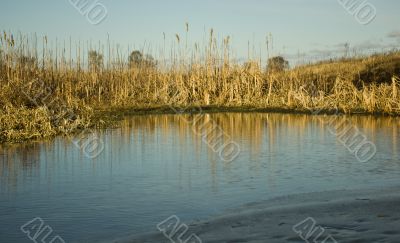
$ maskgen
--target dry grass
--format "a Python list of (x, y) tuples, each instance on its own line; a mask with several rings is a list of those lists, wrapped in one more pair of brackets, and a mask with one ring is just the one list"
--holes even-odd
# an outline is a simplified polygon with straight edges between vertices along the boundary
[[(177, 34), (177, 42), (169, 57), (162, 56), (157, 67), (149, 65), (129, 65), (127, 58), (122, 57), (118, 48), (107, 45), (104, 53), (98, 50), (105, 58), (105, 64), (96, 68), (89, 68), (87, 57), (91, 44), (84, 45), (78, 44), (73, 48), (71, 43), (50, 48), (45, 37), (40, 45), (36, 37), (30, 38), (23, 36), (16, 38), (7, 33), (1, 34), (0, 61), (0, 141), (16, 141), (34, 138), (48, 137), (94, 125), (92, 120), (93, 110), (110, 110), (118, 108), (130, 108), (160, 106), (202, 106), (237, 107), (280, 108), (296, 110), (331, 110), (338, 109), (347, 113), (361, 112), (400, 115), (399, 89), (400, 85), (400, 52), (395, 52), (367, 57), (324, 62), (299, 67), (282, 72), (266, 72), (258, 61), (250, 60), (243, 64), (235, 63), (231, 57), (228, 37), (219, 43), (211, 30), (208, 44), (202, 47), (189, 48)], [(65, 110), (71, 111), (66, 116)], [(162, 61), (169, 59), (169, 63)]]

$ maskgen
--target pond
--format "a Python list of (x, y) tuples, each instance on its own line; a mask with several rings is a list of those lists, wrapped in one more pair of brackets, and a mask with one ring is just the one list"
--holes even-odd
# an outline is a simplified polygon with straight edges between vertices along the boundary
[[(88, 242), (111, 239), (158, 230), (155, 225), (172, 215), (176, 215), (183, 221), (189, 223), (194, 220), (204, 219), (250, 202), (257, 202), (285, 195), (345, 189), (362, 189), (400, 185), (400, 119), (391, 117), (355, 116), (320, 116), (285, 114), (251, 113), (217, 113), (198, 115), (151, 115), (130, 117), (123, 120), (118, 128), (96, 131), (96, 135), (102, 142), (104, 149), (96, 157), (87, 155), (82, 147), (78, 148), (69, 138), (61, 137), (48, 141), (11, 145), (3, 145), (0, 150), (0, 242), (32, 242), (27, 235), (21, 231), (21, 226), (38, 217), (66, 242)], [(352, 130), (361, 140), (348, 141), (343, 139), (340, 129), (344, 132)], [(222, 147), (228, 144), (232, 147)]]

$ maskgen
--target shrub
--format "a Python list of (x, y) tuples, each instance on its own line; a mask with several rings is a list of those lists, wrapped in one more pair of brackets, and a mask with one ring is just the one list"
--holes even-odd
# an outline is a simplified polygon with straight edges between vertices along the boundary
[(268, 64), (267, 68), (268, 72), (281, 72), (287, 69), (288, 69), (289, 65), (288, 61), (286, 60), (281, 56), (275, 56), (277, 57), (273, 57), (269, 59), (268, 60)]

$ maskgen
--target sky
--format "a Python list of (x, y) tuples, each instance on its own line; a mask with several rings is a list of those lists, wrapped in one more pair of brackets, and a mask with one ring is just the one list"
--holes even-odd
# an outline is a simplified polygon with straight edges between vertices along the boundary
[[(213, 28), (216, 35), (220, 40), (229, 35), (231, 39), (231, 46), (237, 58), (247, 58), (249, 42), (251, 47), (250, 55), (266, 56), (266, 38), (270, 35), (270, 55), (283, 55), (289, 58), (302, 55), (326, 56), (333, 55), (345, 55), (345, 43), (349, 43), (351, 50), (381, 51), (390, 48), (397, 48), (400, 43), (400, 16), (398, 12), (400, 8), (400, 0), (248, 0), (148, 0), (144, 1), (122, 0), (1, 0), (0, 15), (0, 30), (30, 34), (47, 35), (50, 40), (66, 40), (104, 42), (109, 37), (112, 42), (131, 49), (147, 49), (153, 51), (164, 44), (163, 32), (169, 45), (176, 40), (175, 33), (185, 39), (185, 23), (189, 23), (188, 41), (190, 45), (196, 42), (205, 43), (210, 29)], [(87, 1), (93, 4), (87, 8), (93, 9), (92, 18), (87, 14), (82, 13), (74, 7), (80, 1)], [(352, 14), (344, 4), (350, 1), (361, 1), (358, 9)], [(97, 9), (107, 11), (98, 13), (105, 18), (99, 24), (92, 24)], [(369, 14), (375, 16), (368, 24), (361, 24), (360, 20), (369, 20)]]

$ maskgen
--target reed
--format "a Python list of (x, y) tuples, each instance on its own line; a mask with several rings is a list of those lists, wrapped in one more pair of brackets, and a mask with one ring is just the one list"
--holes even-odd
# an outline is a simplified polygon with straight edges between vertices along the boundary
[(10, 33), (4, 32), (0, 37), (0, 141), (16, 141), (46, 137), (73, 132), (83, 128), (97, 126), (104, 117), (95, 113), (123, 108), (129, 109), (166, 106), (184, 107), (192, 106), (278, 108), (296, 111), (337, 110), (347, 113), (363, 112), (396, 115), (400, 114), (400, 102), (398, 98), (400, 61), (400, 52), (393, 52), (365, 57), (334, 60), (296, 67), (288, 70), (268, 71), (263, 68), (259, 58), (249, 58), (244, 64), (234, 61), (229, 36), (218, 41), (212, 29), (209, 34), (209, 41), (202, 46), (195, 42), (194, 47), (190, 47), (187, 40), (190, 25), (186, 24), (186, 40), (182, 41), (180, 34), (175, 36), (176, 41), (167, 56), (165, 45), (157, 61), (144, 58), (136, 60), (134, 56), (124, 55), (119, 46), (112, 46), (109, 40), (106, 47), (102, 44), (63, 42), (49, 43), (47, 37), (28, 36), (20, 35), (16, 37)]

